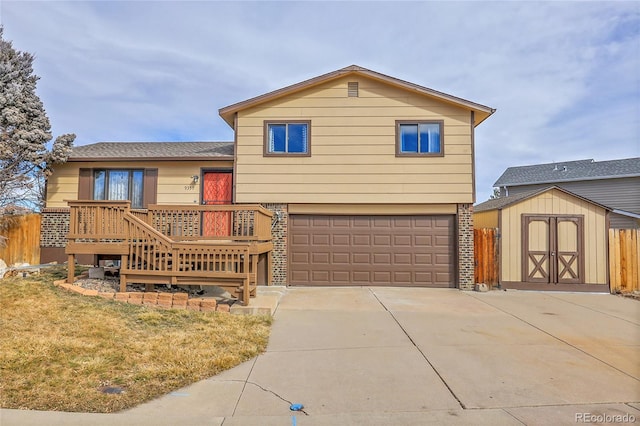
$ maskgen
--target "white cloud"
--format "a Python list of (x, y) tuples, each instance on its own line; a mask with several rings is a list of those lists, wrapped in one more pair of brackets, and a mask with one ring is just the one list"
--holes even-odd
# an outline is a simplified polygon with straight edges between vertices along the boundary
[(36, 73), (42, 77), (38, 88), (56, 133), (77, 132), (79, 145), (104, 140), (231, 140), (232, 132), (216, 113), (219, 108), (353, 63), (393, 76), (497, 108), (498, 112), (479, 127), (476, 134), (477, 187), (479, 201), (488, 198), (493, 183), (507, 166), (584, 158), (604, 159), (640, 156), (640, 3), (636, 2), (145, 2), (15, 2), (3, 0), (0, 11), (6, 37), (14, 41), (14, 47), (37, 54)]

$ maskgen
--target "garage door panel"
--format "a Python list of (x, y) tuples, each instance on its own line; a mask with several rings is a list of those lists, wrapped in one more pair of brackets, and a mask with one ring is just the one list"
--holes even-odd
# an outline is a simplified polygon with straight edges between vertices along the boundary
[(313, 217), (309, 224), (309, 226), (311, 226), (315, 228), (328, 228), (330, 225), (330, 218), (328, 217), (317, 216)]
[(291, 262), (293, 263), (302, 264), (306, 264), (310, 263), (309, 254), (308, 252), (299, 252), (295, 253), (292, 253), (291, 258)]
[(432, 229), (434, 226), (434, 222), (432, 218), (433, 217), (417, 217), (416, 216), (414, 228), (427, 229)]
[(436, 254), (435, 257), (435, 263), (433, 264), (440, 266), (445, 266), (445, 267), (449, 264), (450, 260), (450, 256), (449, 256), (442, 254)]
[(395, 283), (400, 284), (407, 284), (411, 282), (412, 278), (412, 274), (406, 271), (398, 271), (393, 274), (393, 279)]
[(433, 276), (434, 274), (430, 272), (416, 272), (415, 277), (416, 275), (416, 279), (420, 281), (429, 282), (433, 281)]
[(353, 271), (352, 274), (352, 279), (354, 283), (365, 284), (365, 285), (371, 282), (372, 281), (371, 272), (369, 271)]
[(378, 228), (387, 229), (391, 228), (392, 224), (392, 222), (391, 218), (387, 217), (373, 217), (372, 221), (371, 221), (373, 229), (374, 228)]
[(356, 229), (360, 228), (364, 228), (368, 229), (371, 228), (371, 220), (369, 220), (369, 217), (359, 217), (355, 216), (357, 217), (352, 217), (352, 227)]
[(412, 255), (409, 253), (395, 253), (393, 257), (394, 263), (394, 265), (411, 265), (412, 263)]
[(335, 216), (330, 219), (331, 225), (334, 228), (350, 228), (350, 221), (348, 216)]
[(349, 246), (350, 240), (350, 236), (347, 234), (336, 234), (332, 235), (332, 245), (335, 246)]
[(355, 265), (370, 265), (371, 263), (371, 255), (368, 253), (353, 253), (352, 256), (352, 263)]
[(369, 247), (371, 244), (371, 235), (365, 234), (356, 234), (352, 236), (352, 245), (357, 246), (364, 246)]
[(433, 240), (432, 236), (428, 235), (415, 235), (414, 238), (414, 244), (417, 246), (431, 246)]
[(391, 235), (381, 235), (377, 234), (373, 236), (373, 245), (375, 246), (379, 246), (390, 247), (391, 245)]
[(310, 240), (310, 236), (307, 234), (297, 234), (293, 236), (292, 237), (291, 242), (296, 245), (302, 245), (300, 246), (309, 245)]
[(296, 285), (391, 285), (449, 287), (454, 286), (454, 237), (454, 216), (336, 216), (290, 215), (290, 284)]
[(319, 270), (321, 271), (313, 271), (311, 275), (311, 279), (314, 281), (321, 282), (329, 281), (330, 277), (329, 271), (325, 271)]
[(311, 281), (310, 278), (310, 271), (292, 271), (291, 275), (292, 279), (292, 281), (297, 282), (307, 282)]
[(372, 282), (378, 284), (378, 283), (385, 284), (392, 282), (392, 276), (391, 272), (387, 271), (376, 271), (378, 272), (373, 272), (373, 277)]
[(445, 282), (449, 281), (453, 279), (452, 274), (447, 272), (439, 272), (441, 273), (436, 273), (436, 281), (441, 282)]
[(322, 265), (327, 265), (331, 262), (329, 262), (330, 253), (326, 253), (316, 252), (311, 254), (311, 262), (315, 264)]
[(448, 236), (447, 236), (437, 235), (439, 236), (435, 236), (433, 245), (436, 247), (450, 247), (450, 240)]
[(336, 265), (340, 264), (349, 265), (350, 263), (350, 253), (338, 253), (334, 252), (333, 254), (332, 252), (332, 263)]
[(326, 234), (313, 234), (311, 238), (312, 244), (315, 246), (326, 246), (330, 245), (330, 239), (331, 241), (330, 235)]
[(390, 253), (374, 253), (373, 256), (373, 263), (376, 265), (391, 265), (391, 259), (392, 257)]
[(411, 247), (412, 245), (412, 236), (410, 235), (394, 235), (393, 239), (394, 243), (394, 246), (398, 247), (399, 246)]
[(432, 265), (433, 263), (433, 256), (430, 254), (415, 254), (414, 258), (414, 262), (415, 264), (424, 265)]
[(331, 282), (333, 285), (337, 285), (350, 282), (350, 271), (344, 271), (335, 270), (331, 271)]

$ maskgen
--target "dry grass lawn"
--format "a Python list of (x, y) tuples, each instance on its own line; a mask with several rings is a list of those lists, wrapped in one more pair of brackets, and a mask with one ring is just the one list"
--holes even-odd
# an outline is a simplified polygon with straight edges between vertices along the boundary
[[(112, 412), (131, 407), (235, 366), (263, 352), (267, 346), (271, 318), (176, 310), (163, 310), (73, 294), (53, 286), (52, 281), (66, 275), (66, 268), (37, 277), (0, 279), (0, 407), (11, 408), (84, 412)], [(108, 394), (101, 391), (106, 387), (121, 387), (125, 392), (118, 394)]]

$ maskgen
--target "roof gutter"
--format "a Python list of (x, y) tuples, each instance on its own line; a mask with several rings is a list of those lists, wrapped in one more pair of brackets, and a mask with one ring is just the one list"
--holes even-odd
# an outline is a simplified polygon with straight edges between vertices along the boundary
[(636, 219), (640, 219), (640, 214), (638, 214), (631, 212), (626, 211), (617, 209), (613, 209), (612, 212), (613, 213), (629, 217)]
[[(144, 157), (144, 161), (234, 161), (234, 155), (226, 155), (228, 156), (204, 157), (203, 156), (197, 157)], [(72, 158), (68, 158), (66, 162), (121, 162), (140, 161), (142, 157), (76, 157)]]

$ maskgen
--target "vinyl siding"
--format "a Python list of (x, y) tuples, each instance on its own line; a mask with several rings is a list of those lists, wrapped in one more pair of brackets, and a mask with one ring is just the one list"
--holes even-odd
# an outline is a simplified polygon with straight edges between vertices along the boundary
[(584, 215), (584, 243), (585, 283), (592, 284), (607, 284), (607, 245), (606, 212), (603, 208), (556, 190), (552, 190), (503, 209), (501, 213), (501, 264), (501, 281), (522, 281), (522, 275), (521, 259), (522, 253), (522, 214), (535, 214), (548, 215), (561, 214)]
[[(625, 178), (605, 179), (585, 181), (563, 182), (556, 183), (556, 185), (576, 194), (611, 208), (623, 210), (634, 213), (640, 214), (640, 177)], [(610, 218), (610, 226), (613, 228), (634, 228), (638, 227), (638, 222), (630, 218), (612, 214)], [(509, 195), (514, 195), (536, 189), (543, 189), (553, 184), (539, 184), (537, 185), (526, 185), (509, 187)]]
[(123, 169), (158, 168), (157, 204), (198, 204), (200, 200), (200, 182), (191, 188), (191, 176), (196, 175), (200, 176), (201, 169), (209, 169), (218, 168), (231, 169), (234, 165), (229, 161), (198, 161), (190, 162), (184, 161), (168, 162), (72, 162), (57, 166), (54, 173), (49, 179), (47, 186), (47, 207), (52, 208), (67, 207), (66, 200), (74, 200), (78, 198), (79, 168), (119, 168)]
[[(471, 111), (363, 77), (350, 76), (325, 83), (239, 112), (237, 124), (236, 201), (241, 203), (256, 202), (308, 203), (473, 203)], [(395, 120), (420, 120), (444, 120), (444, 157), (395, 157)], [(263, 157), (264, 120), (295, 120), (311, 120), (311, 157)], [(359, 81), (359, 97), (347, 97), (347, 82)]]

